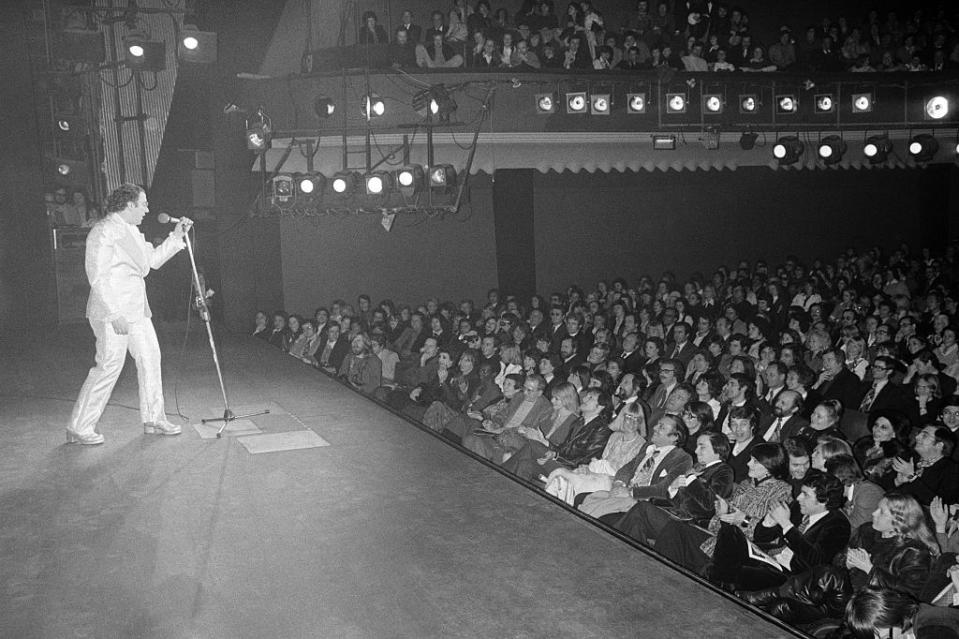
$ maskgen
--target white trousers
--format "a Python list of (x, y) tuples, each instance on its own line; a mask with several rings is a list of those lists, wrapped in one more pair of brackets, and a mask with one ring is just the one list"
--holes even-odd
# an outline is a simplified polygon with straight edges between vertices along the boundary
[(145, 423), (163, 421), (165, 417), (161, 375), (161, 357), (159, 345), (151, 319), (144, 318), (129, 324), (128, 335), (120, 335), (115, 332), (110, 322), (90, 320), (91, 326), (96, 337), (96, 365), (90, 369), (72, 413), (69, 429), (79, 434), (89, 434), (94, 432), (99, 419), (105, 409), (125, 362), (127, 350), (136, 362), (141, 420)]

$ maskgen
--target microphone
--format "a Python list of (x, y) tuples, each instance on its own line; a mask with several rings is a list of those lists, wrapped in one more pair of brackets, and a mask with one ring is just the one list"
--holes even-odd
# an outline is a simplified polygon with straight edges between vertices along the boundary
[(180, 222), (180, 218), (173, 217), (166, 213), (161, 213), (157, 215), (157, 221), (162, 224), (171, 223), (176, 223)]

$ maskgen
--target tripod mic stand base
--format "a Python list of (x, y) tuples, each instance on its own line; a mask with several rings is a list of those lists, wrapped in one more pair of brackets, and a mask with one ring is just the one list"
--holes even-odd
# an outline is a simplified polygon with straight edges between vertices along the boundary
[(224, 430), (226, 429), (230, 422), (251, 417), (269, 414), (270, 413), (269, 409), (261, 411), (237, 416), (228, 408), (224, 410), (223, 417), (204, 419), (201, 420), (202, 425), (213, 422), (224, 422), (216, 434), (216, 438), (221, 438)]

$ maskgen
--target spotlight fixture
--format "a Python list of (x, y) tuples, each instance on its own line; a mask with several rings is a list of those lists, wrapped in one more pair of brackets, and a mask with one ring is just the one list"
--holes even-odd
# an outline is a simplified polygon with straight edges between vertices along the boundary
[(389, 193), (392, 188), (393, 183), (393, 179), (391, 174), (387, 172), (373, 172), (366, 176), (365, 183), (366, 193), (369, 195), (384, 195)]
[(375, 94), (370, 94), (365, 97), (361, 106), (361, 113), (367, 120), (384, 115), (385, 111), (385, 104), (382, 98)]
[(852, 95), (852, 113), (856, 114), (861, 113), (868, 113), (873, 111), (873, 95), (870, 93), (859, 93)]
[(703, 97), (703, 104), (704, 112), (708, 114), (721, 114), (724, 109), (724, 103), (721, 95), (717, 94), (705, 94)]
[(836, 109), (836, 102), (833, 94), (819, 94), (814, 97), (814, 112), (817, 114), (827, 114), (834, 113)]
[(626, 97), (627, 99), (627, 114), (645, 114), (647, 106), (647, 98), (645, 93), (628, 93)]
[(248, 149), (259, 152), (263, 152), (271, 147), (272, 131), (272, 124), (270, 118), (266, 115), (261, 107), (257, 110), (252, 119), (248, 120), (246, 124), (246, 143)]
[(758, 133), (747, 131), (742, 133), (739, 141), (740, 147), (744, 150), (750, 150), (754, 148), (758, 137)]
[(442, 165), (436, 165), (429, 168), (429, 175), (430, 187), (436, 189), (443, 189), (449, 187), (455, 186), (456, 182), (456, 172), (452, 165), (446, 164)]
[(331, 117), (334, 113), (335, 109), (335, 105), (332, 99), (326, 96), (318, 96), (313, 103), (313, 109), (318, 118), (323, 119)]
[(586, 114), (588, 107), (587, 97), (585, 92), (574, 92), (565, 94), (566, 108), (567, 114)]
[(396, 183), (400, 192), (407, 197), (411, 197), (422, 189), (424, 181), (424, 172), (422, 167), (418, 165), (409, 165), (401, 168), (396, 171)]
[(356, 175), (350, 171), (342, 171), (334, 174), (330, 185), (333, 193), (342, 196), (347, 196), (352, 194), (356, 187)]
[(655, 134), (652, 136), (653, 146), (654, 150), (675, 150), (676, 146), (676, 136), (669, 134)]
[(590, 111), (592, 115), (609, 115), (611, 108), (610, 94), (591, 94), (590, 99)]
[(776, 106), (776, 115), (790, 115), (798, 112), (798, 100), (796, 96), (792, 94), (777, 95), (775, 100)]
[(802, 155), (805, 149), (803, 143), (795, 136), (785, 136), (778, 139), (773, 148), (773, 155), (778, 161), (780, 166), (790, 165), (796, 163)]
[(295, 196), (295, 185), (293, 177), (288, 174), (281, 174), (272, 178), (272, 199), (274, 204), (281, 203), (281, 204), (289, 202)]
[(44, 161), (44, 174), (50, 176), (52, 182), (59, 184), (84, 185), (88, 183), (90, 173), (88, 164), (83, 161), (63, 157), (49, 156), (45, 156)]
[(178, 44), (177, 53), (179, 61), (193, 63), (203, 63), (207, 64), (217, 62), (217, 34), (213, 32), (203, 32), (185, 24), (183, 34)]
[(147, 41), (140, 36), (127, 38), (124, 42), (126, 64), (131, 70), (156, 72), (163, 71), (166, 67), (166, 46), (164, 42)]
[(536, 113), (541, 114), (551, 114), (556, 112), (556, 99), (554, 94), (550, 93), (535, 94)]
[(312, 197), (320, 196), (323, 193), (325, 184), (325, 177), (318, 173), (309, 173), (305, 174), (300, 174), (296, 176), (296, 185), (298, 193), (305, 196)]
[(947, 116), (951, 110), (949, 100), (945, 97), (940, 95), (929, 98), (925, 104), (924, 111), (926, 119), (939, 120)]
[(881, 136), (871, 136), (867, 138), (863, 148), (863, 152), (871, 164), (880, 164), (886, 161), (893, 148), (888, 136), (883, 135)]
[(847, 151), (847, 146), (844, 140), (838, 135), (830, 135), (821, 139), (820, 143), (817, 150), (818, 155), (823, 161), (825, 165), (834, 165), (841, 161), (843, 154)]
[(445, 88), (443, 84), (436, 84), (430, 88), (430, 110), (432, 114), (437, 116), (444, 120), (448, 119), (449, 115), (455, 111), (458, 107)]
[(744, 94), (739, 96), (739, 110), (741, 114), (751, 114), (756, 113), (759, 107), (759, 97), (755, 94)]
[(687, 108), (687, 98), (685, 93), (666, 93), (666, 114), (682, 114), (686, 112)]
[(911, 138), (909, 144), (908, 149), (911, 156), (918, 162), (927, 162), (931, 160), (938, 151), (939, 145), (935, 137), (929, 134), (919, 134)]

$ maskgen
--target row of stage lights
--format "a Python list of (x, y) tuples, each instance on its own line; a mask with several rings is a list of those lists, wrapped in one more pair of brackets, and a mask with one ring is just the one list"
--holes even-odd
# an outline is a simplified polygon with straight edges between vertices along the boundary
[[(773, 156), (781, 166), (791, 165), (799, 161), (805, 151), (805, 146), (798, 136), (784, 136), (778, 138), (772, 149)], [(939, 151), (939, 142), (932, 134), (917, 134), (910, 139), (907, 146), (908, 153), (917, 162), (923, 163), (931, 161)], [(840, 135), (833, 134), (821, 138), (816, 150), (818, 158), (826, 165), (838, 164), (848, 149), (848, 145)], [(894, 149), (891, 140), (886, 135), (869, 136), (863, 144), (863, 153), (871, 164), (884, 164)], [(954, 150), (959, 156), (959, 142)]]
[[(166, 43), (162, 41), (151, 41), (146, 35), (134, 33), (124, 38), (125, 60), (127, 66), (132, 70), (158, 72), (166, 69)], [(186, 25), (177, 45), (177, 53), (178, 59), (184, 62), (201, 63), (212, 63), (217, 61), (217, 33), (200, 31)]]
[(296, 174), (281, 174), (272, 178), (272, 197), (275, 204), (285, 204), (297, 200), (315, 200), (326, 195), (343, 198), (359, 195), (387, 197), (393, 193), (399, 193), (408, 198), (413, 197), (427, 187), (439, 191), (445, 191), (457, 185), (457, 173), (453, 166), (447, 163), (426, 168), (418, 165), (408, 165), (394, 171), (373, 171), (365, 175), (357, 171), (342, 171), (335, 174), (329, 179), (318, 173)]
[[(613, 104), (611, 93), (590, 93), (580, 91), (565, 93), (565, 109), (567, 114), (611, 115)], [(924, 106), (925, 117), (930, 120), (941, 120), (951, 112), (951, 104), (946, 97), (937, 95), (927, 99)], [(664, 97), (665, 114), (678, 115), (686, 113), (689, 105), (689, 94), (685, 92), (667, 92)], [(797, 94), (781, 94), (774, 97), (776, 115), (785, 116), (799, 113), (799, 101)], [(646, 115), (650, 96), (644, 92), (626, 93), (626, 113), (633, 115)], [(703, 113), (713, 115), (723, 114), (727, 105), (725, 96), (717, 93), (706, 93), (701, 96)], [(818, 115), (834, 114), (838, 106), (838, 97), (830, 92), (814, 95), (814, 112)], [(851, 109), (853, 114), (863, 114), (872, 112), (876, 96), (871, 92), (851, 94)], [(534, 96), (536, 112), (543, 115), (556, 113), (558, 109), (558, 98), (556, 93), (539, 93)], [(738, 95), (739, 114), (750, 115), (759, 113), (762, 105), (760, 94), (751, 93)]]

